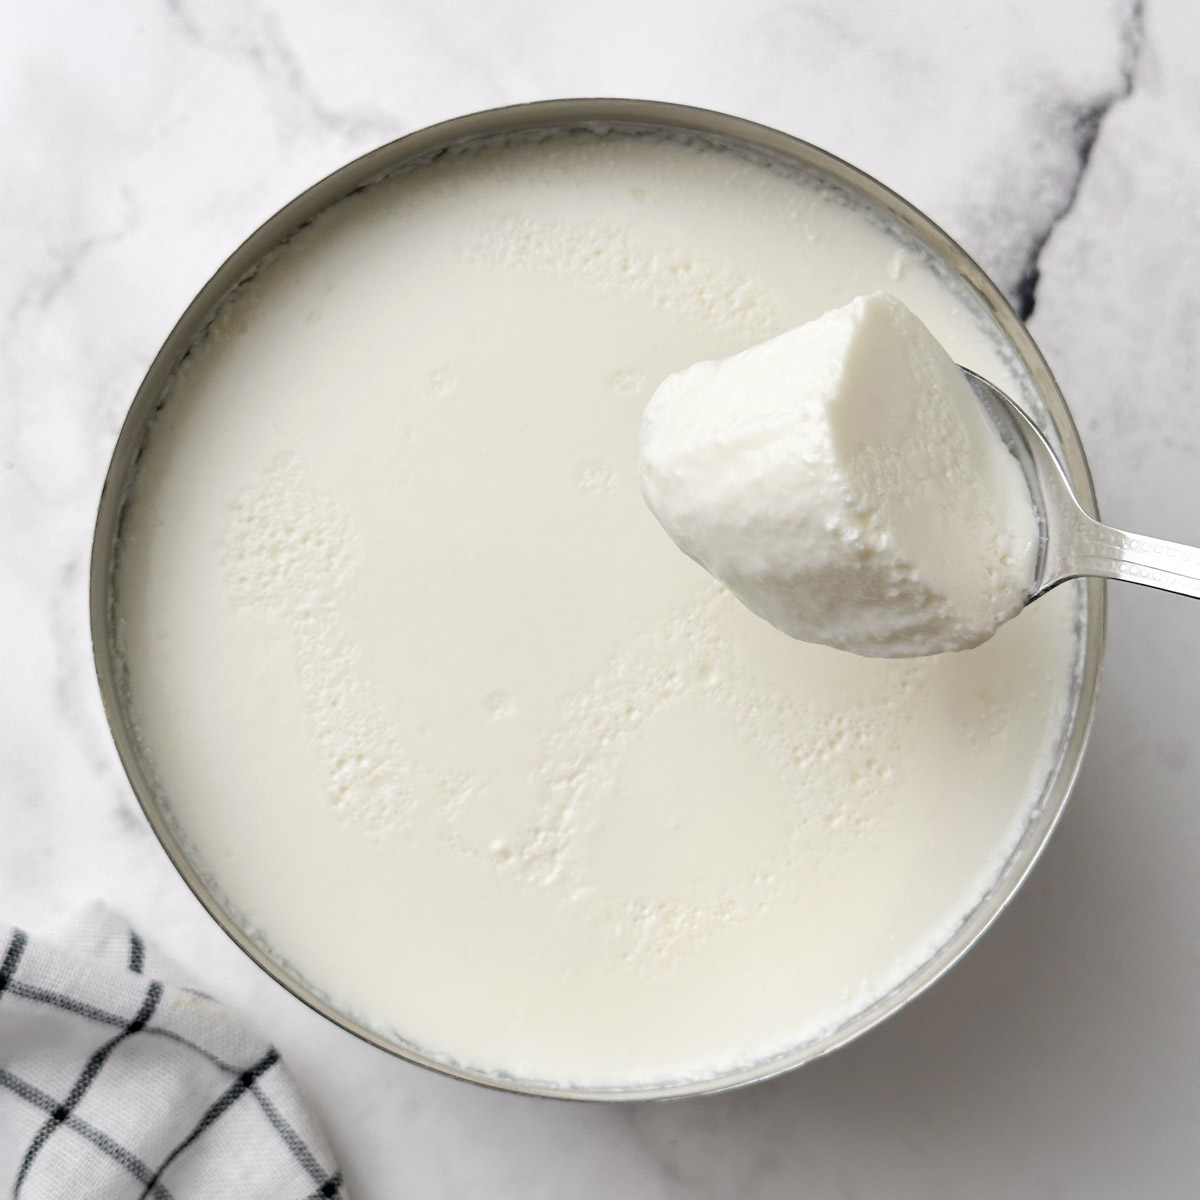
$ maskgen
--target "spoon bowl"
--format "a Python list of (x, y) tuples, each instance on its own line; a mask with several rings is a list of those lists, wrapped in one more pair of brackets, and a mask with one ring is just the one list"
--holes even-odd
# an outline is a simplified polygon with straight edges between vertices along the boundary
[(1033, 581), (1026, 599), (1027, 604), (1068, 579), (1090, 576), (1127, 581), (1200, 598), (1200, 548), (1128, 533), (1102, 524), (1085, 514), (1055, 453), (1033, 422), (1010, 398), (985, 379), (966, 368), (960, 367), (965, 379), (1024, 472), (1038, 520), (1040, 540)]

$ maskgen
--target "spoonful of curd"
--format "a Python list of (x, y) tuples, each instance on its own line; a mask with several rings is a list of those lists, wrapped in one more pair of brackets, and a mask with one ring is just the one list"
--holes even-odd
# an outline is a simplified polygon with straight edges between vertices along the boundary
[(1200, 597), (1200, 550), (1109, 529), (1084, 514), (1051, 447), (1019, 407), (980, 376), (957, 366), (925, 326), (896, 298), (879, 293), (860, 297), (801, 327), (723, 360), (696, 364), (666, 379), (647, 404), (638, 437), (639, 480), (647, 503), (678, 547), (706, 568), (750, 609), (793, 637), (876, 657), (910, 657), (968, 648), (984, 641), (1028, 603), (1065, 579), (1086, 575), (1121, 578)]

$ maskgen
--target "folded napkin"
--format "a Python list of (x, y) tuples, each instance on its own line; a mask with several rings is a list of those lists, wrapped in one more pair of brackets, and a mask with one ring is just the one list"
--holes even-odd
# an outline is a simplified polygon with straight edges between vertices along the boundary
[(181, 984), (178, 972), (112, 911), (97, 904), (80, 916), (60, 941), (39, 940), (0, 923), (0, 1189), (7, 1186), (15, 1200), (123, 1200), (127, 1198), (254, 1200), (347, 1197), (331, 1152), (279, 1060), (279, 1054), (237, 1016), (208, 996)]

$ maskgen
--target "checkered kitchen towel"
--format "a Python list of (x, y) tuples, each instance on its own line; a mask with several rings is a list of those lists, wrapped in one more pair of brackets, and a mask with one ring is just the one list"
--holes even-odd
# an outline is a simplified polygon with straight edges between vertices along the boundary
[(201, 992), (167, 981), (179, 975), (113, 912), (97, 904), (75, 921), (62, 942), (40, 940), (0, 924), (0, 1187), (21, 1200), (121, 1200), (126, 1198), (256, 1200), (346, 1197), (331, 1152), (280, 1063), (277, 1051), (254, 1034), (240, 1018)]

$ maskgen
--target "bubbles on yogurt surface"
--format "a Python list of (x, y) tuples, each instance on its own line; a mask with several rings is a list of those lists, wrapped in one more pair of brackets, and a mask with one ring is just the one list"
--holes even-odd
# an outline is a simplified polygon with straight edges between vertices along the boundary
[(752, 336), (765, 337), (780, 330), (780, 314), (773, 298), (750, 279), (731, 270), (708, 262), (681, 246), (653, 249), (642, 246), (630, 228), (593, 221), (545, 221), (508, 213), (490, 223), (480, 237), (465, 245), (462, 252), (468, 261), (484, 263), (504, 270), (541, 273), (569, 277), (601, 292), (641, 298), (668, 315), (701, 324), (726, 326)]
[(290, 638), (298, 685), (324, 769), (327, 802), (375, 837), (395, 828), (412, 805), (412, 768), (394, 730), (382, 719), (374, 689), (361, 664), (361, 650), (345, 631), (341, 601), (358, 565), (361, 549), (351, 520), (335, 501), (319, 493), (296, 458), (279, 454), (251, 487), (232, 503), (225, 535), (224, 555), (230, 595), (238, 605), (266, 610), (269, 628)]

